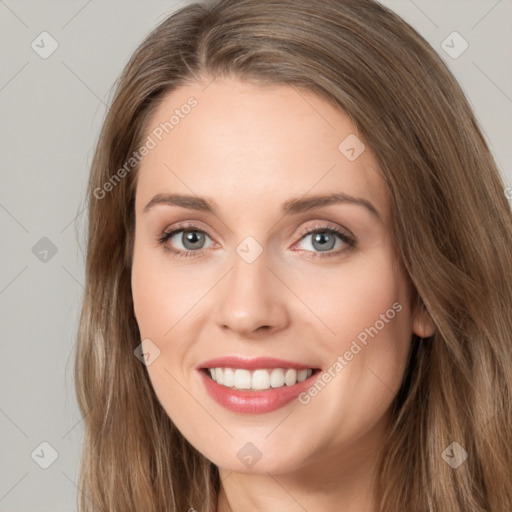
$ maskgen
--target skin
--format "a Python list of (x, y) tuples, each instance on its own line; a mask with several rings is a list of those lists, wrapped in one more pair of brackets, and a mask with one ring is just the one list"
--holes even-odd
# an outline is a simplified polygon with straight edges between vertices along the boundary
[[(359, 512), (376, 510), (373, 481), (376, 458), (389, 422), (390, 407), (403, 378), (413, 332), (425, 338), (433, 333), (434, 325), (423, 312), (413, 310), (408, 277), (397, 259), (391, 236), (390, 200), (369, 146), (353, 163), (337, 149), (342, 140), (358, 131), (345, 114), (317, 96), (287, 85), (261, 86), (227, 78), (183, 86), (169, 94), (149, 123), (147, 135), (193, 95), (199, 103), (141, 162), (136, 191), (136, 224), (132, 277), (134, 308), (142, 339), (150, 338), (161, 353), (147, 368), (152, 385), (164, 409), (190, 443), (219, 467), (222, 480), (218, 511), (330, 511)], [(208, 395), (194, 367), (208, 359), (228, 355), (278, 357), (325, 370), (347, 351), (358, 334), (374, 324), (397, 302), (403, 307), (306, 406), (296, 400), (273, 412), (252, 415), (227, 411)], [(286, 200), (337, 191), (369, 201), (379, 213), (380, 219), (360, 205), (345, 203), (327, 205), (308, 212), (284, 216), (280, 207)], [(163, 231), (188, 220), (207, 235), (191, 258), (178, 258), (157, 241)], [(219, 206), (216, 214), (161, 203), (143, 211), (155, 194), (178, 193), (211, 198)], [(346, 230), (357, 239), (353, 249), (335, 235), (336, 245), (324, 252), (311, 235), (300, 235), (300, 229), (312, 229), (319, 224)], [(248, 235), (255, 239), (263, 251), (253, 263), (247, 263), (235, 250)], [(261, 451), (261, 459), (249, 469), (238, 459), (237, 452), (249, 441)], [(165, 243), (182, 251), (191, 250), (179, 233)]]

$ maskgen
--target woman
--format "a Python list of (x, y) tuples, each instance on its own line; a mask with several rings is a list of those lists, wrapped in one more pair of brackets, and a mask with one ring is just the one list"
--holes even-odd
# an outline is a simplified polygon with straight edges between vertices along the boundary
[(501, 512), (512, 508), (512, 338), (512, 217), (496, 165), (460, 87), (429, 44), (393, 12), (371, 0), (221, 1), (186, 6), (159, 25), (139, 47), (122, 73), (94, 155), (89, 186), (89, 236), (84, 297), (76, 360), (76, 389), (85, 424), (79, 503), (81, 511), (189, 511), (292, 510)]

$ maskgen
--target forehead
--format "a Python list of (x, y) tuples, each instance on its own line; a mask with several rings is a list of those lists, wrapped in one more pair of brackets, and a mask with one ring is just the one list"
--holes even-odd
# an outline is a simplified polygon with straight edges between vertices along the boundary
[(209, 84), (191, 84), (183, 86), (167, 95), (148, 123), (145, 136), (153, 141), (151, 150), (141, 159), (137, 185), (136, 210), (140, 211), (154, 195), (177, 192), (215, 198), (215, 203), (248, 208), (253, 204), (270, 208), (273, 204), (277, 208), (290, 197), (341, 192), (370, 200), (385, 217), (388, 207), (386, 190), (375, 159), (370, 150), (357, 135), (357, 129), (348, 116), (318, 96), (289, 85), (259, 86), (232, 79), (218, 79)]

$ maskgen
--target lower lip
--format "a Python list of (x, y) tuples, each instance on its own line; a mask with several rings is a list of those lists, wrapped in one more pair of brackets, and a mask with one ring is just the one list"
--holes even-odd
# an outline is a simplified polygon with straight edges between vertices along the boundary
[(296, 398), (310, 386), (312, 381), (320, 371), (315, 371), (309, 378), (292, 386), (285, 385), (281, 387), (258, 391), (242, 391), (220, 385), (212, 379), (206, 375), (205, 371), (199, 370), (202, 379), (207, 391), (214, 400), (225, 408), (234, 412), (253, 414), (258, 414), (270, 412), (278, 409), (284, 406)]

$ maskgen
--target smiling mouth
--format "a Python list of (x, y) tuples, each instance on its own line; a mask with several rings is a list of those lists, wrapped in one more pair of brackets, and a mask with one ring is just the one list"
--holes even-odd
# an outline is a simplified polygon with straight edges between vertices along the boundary
[(218, 384), (227, 388), (244, 391), (258, 391), (293, 386), (309, 378), (321, 370), (315, 368), (305, 369), (281, 368), (265, 368), (252, 370), (237, 368), (223, 367), (203, 368), (207, 376)]

